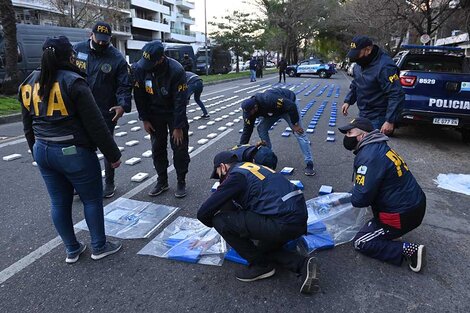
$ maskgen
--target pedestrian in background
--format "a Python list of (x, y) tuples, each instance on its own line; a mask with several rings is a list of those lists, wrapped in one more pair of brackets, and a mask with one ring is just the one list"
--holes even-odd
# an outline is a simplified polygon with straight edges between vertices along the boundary
[(283, 75), (284, 84), (285, 82), (286, 84), (286, 75), (287, 63), (284, 58), (280, 58), (282, 59), (278, 62), (277, 67), (279, 70), (279, 83), (281, 83), (281, 79)]
[(181, 63), (185, 71), (192, 71), (193, 69), (193, 60), (189, 57), (188, 53), (185, 53), (183, 59)]
[(205, 119), (209, 119), (210, 117), (203, 103), (200, 98), (203, 91), (204, 86), (203, 85), (203, 80), (196, 74), (189, 71), (186, 71), (186, 77), (188, 88), (188, 100), (190, 99), (193, 94), (194, 94), (194, 99), (201, 109), (203, 113), (201, 117), (201, 118)]
[(250, 82), (255, 82), (256, 80), (256, 72), (258, 63), (255, 57), (253, 56), (250, 61), (249, 63), (250, 75)]
[(90, 231), (92, 251), (91, 259), (98, 260), (116, 252), (122, 247), (118, 242), (108, 242), (105, 235), (103, 205), (103, 190), (100, 165), (95, 151), (97, 146), (113, 168), (119, 167), (121, 154), (109, 131), (86, 81), (75, 63), (75, 53), (67, 37), (61, 36), (57, 38), (49, 38), (44, 43), (40, 69), (33, 72), (21, 85), (19, 91), (19, 98), (22, 108), (24, 131), (26, 139), (46, 185), (51, 201), (51, 215), (55, 227), (65, 245), (67, 263), (75, 263), (86, 249), (86, 245), (78, 241), (74, 232), (72, 217), (72, 203), (75, 189), (83, 203), (86, 223)]
[[(103, 22), (98, 22), (94, 26), (89, 40), (77, 44), (73, 47), (77, 52), (76, 64), (86, 75), (87, 81), (91, 89), (96, 102), (103, 116), (109, 131), (113, 136), (115, 127), (119, 119), (123, 116), (124, 112), (129, 113), (131, 110), (131, 104), (132, 88), (128, 70), (128, 65), (123, 55), (111, 43), (112, 30), (110, 24)], [(103, 194), (105, 198), (109, 198), (113, 196), (115, 192), (115, 170), (105, 158), (104, 162), (105, 170), (105, 184)]]

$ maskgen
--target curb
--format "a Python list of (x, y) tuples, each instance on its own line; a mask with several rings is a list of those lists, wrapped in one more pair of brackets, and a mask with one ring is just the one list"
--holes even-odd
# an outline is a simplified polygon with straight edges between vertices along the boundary
[[(209, 86), (223, 83), (236, 81), (241, 80), (245, 80), (249, 79), (249, 72), (247, 76), (248, 77), (245, 77), (235, 78), (218, 81), (211, 82), (207, 83), (204, 83), (204, 86)], [(276, 73), (268, 73), (270, 74), (263, 75), (263, 77), (271, 75), (273, 75)]]
[(22, 120), (22, 114), (20, 113), (17, 113), (9, 115), (1, 116), (0, 117), (0, 125), (2, 124), (6, 124), (11, 123), (18, 122)]

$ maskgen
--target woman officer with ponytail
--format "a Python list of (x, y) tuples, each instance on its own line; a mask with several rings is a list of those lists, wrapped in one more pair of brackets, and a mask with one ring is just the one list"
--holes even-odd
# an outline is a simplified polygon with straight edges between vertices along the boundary
[(24, 132), (34, 158), (37, 163), (51, 199), (51, 213), (53, 222), (65, 245), (67, 255), (66, 263), (75, 263), (86, 249), (85, 245), (77, 240), (73, 229), (72, 210), (74, 188), (83, 202), (85, 217), (91, 235), (92, 259), (97, 260), (117, 252), (121, 247), (120, 243), (107, 241), (104, 230), (103, 199), (102, 181), (99, 161), (95, 152), (98, 147), (114, 168), (119, 167), (121, 154), (110, 134), (85, 79), (81, 75), (79, 70), (75, 65), (75, 53), (67, 37), (62, 36), (47, 39), (44, 44), (40, 69), (33, 72), (21, 85), (19, 91), (19, 99), (22, 105)]

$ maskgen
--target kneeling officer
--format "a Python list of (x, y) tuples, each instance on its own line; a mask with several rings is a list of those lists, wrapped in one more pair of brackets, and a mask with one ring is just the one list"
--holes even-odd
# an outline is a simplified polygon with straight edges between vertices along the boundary
[[(211, 178), (219, 179), (221, 184), (208, 200), (200, 207), (197, 216), (200, 221), (210, 227), (214, 227), (228, 243), (233, 248), (250, 263), (251, 267), (245, 267), (236, 273), (236, 279), (245, 282), (250, 282), (270, 277), (276, 273), (273, 264), (278, 264), (294, 272), (302, 275), (303, 282), (300, 289), (301, 293), (311, 293), (319, 290), (315, 259), (302, 256), (295, 252), (287, 251), (282, 248), (284, 244), (305, 234), (307, 230), (307, 210), (302, 191), (292, 184), (282, 175), (273, 171), (266, 167), (247, 162), (238, 163), (235, 155), (229, 151), (222, 151), (214, 157), (214, 168)], [(259, 241), (255, 246), (253, 240)]]

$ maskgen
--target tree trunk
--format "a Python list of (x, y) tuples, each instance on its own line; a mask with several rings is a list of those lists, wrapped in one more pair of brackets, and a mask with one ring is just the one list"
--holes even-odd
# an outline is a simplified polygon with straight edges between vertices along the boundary
[(18, 74), (17, 69), (18, 55), (15, 12), (11, 0), (0, 0), (0, 18), (3, 29), (5, 41), (5, 57), (4, 61), (5, 69), (5, 76), (3, 80), (1, 92), (5, 94), (14, 94), (17, 92), (18, 84)]

